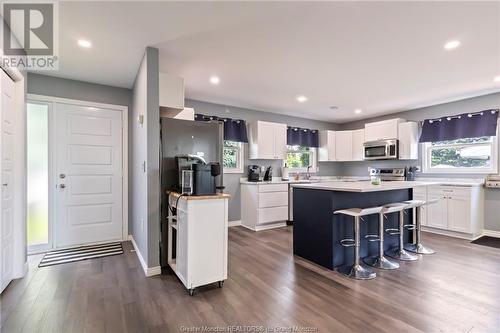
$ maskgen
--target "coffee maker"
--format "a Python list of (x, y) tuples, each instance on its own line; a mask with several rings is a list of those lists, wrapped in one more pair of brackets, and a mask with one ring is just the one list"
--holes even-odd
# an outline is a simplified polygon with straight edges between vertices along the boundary
[(261, 181), (260, 180), (260, 166), (256, 165), (249, 165), (248, 168), (248, 181), (255, 182)]
[(212, 195), (216, 194), (217, 187), (215, 181), (216, 177), (220, 175), (221, 171), (221, 167), (219, 163), (208, 163), (200, 156), (189, 154), (175, 156), (175, 161), (177, 176), (177, 184), (174, 185), (174, 189), (180, 193), (187, 195)]

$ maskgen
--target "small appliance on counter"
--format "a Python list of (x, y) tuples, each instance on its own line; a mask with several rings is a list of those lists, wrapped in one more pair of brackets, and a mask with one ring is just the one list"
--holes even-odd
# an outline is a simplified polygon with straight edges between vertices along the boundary
[(260, 181), (260, 166), (256, 165), (249, 165), (248, 168), (248, 181), (252, 182), (256, 182)]
[(285, 181), (286, 181), (290, 180), (289, 174), (289, 170), (287, 165), (286, 162), (283, 168), (282, 166), (282, 180)]
[(263, 181), (272, 181), (272, 166), (268, 166), (266, 169), (263, 179)]
[(500, 175), (496, 175), (496, 174), (494, 175), (488, 175), (485, 179), (485, 181), (484, 186), (488, 188), (500, 188)]
[(203, 158), (196, 155), (187, 154), (175, 156), (175, 160), (178, 176), (178, 183), (173, 187), (179, 192), (186, 195), (215, 195), (217, 190), (215, 177), (219, 176), (221, 172), (221, 168), (219, 163), (207, 163)]

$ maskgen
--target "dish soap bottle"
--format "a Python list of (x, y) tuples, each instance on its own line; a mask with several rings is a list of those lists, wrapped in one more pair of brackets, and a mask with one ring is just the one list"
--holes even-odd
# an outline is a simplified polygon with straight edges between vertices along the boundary
[(282, 166), (282, 180), (284, 181), (288, 181), (289, 179), (289, 170), (287, 166), (287, 164), (286, 162), (283, 168)]

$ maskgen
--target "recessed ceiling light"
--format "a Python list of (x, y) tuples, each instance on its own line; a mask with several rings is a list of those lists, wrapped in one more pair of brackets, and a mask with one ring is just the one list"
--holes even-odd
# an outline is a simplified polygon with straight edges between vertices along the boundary
[(355, 112), (355, 114), (361, 114), (362, 112), (362, 110), (361, 109), (357, 109), (353, 112)]
[(302, 103), (303, 103), (307, 101), (309, 99), (305, 96), (301, 96), (303, 95), (299, 96), (295, 99), (299, 102)]
[(78, 46), (85, 48), (89, 48), (93, 46), (92, 45), (90, 41), (82, 39), (78, 40)]
[(220, 82), (220, 78), (216, 76), (212, 76), (211, 78), (210, 76), (210, 83), (214, 84), (215, 85), (219, 84)]
[(500, 82), (500, 75), (499, 75), (494, 78), (494, 82)]
[(444, 46), (445, 49), (447, 50), (451, 50), (456, 48), (460, 46), (461, 44), (461, 42), (457, 40), (451, 40), (453, 41), (448, 41)]

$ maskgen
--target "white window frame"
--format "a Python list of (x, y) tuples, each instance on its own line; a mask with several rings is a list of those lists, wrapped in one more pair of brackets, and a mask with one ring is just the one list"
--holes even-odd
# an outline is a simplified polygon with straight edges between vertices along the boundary
[[(311, 173), (316, 173), (318, 172), (317, 163), (317, 148), (311, 147), (309, 147), (312, 161), (311, 169), (310, 167), (309, 172)], [(307, 168), (295, 168), (289, 167), (288, 170), (293, 173), (303, 173), (307, 172)], [(287, 156), (290, 149), (289, 150), (290, 145), (287, 145), (287, 148), (285, 157), (283, 161), (283, 167), (287, 162)]]
[[(223, 173), (226, 174), (243, 174), (244, 172), (244, 147), (244, 143), (238, 141), (239, 147), (237, 158), (237, 167), (235, 168), (229, 168), (223, 167)], [(225, 149), (225, 145), (224, 144), (223, 149)], [(226, 141), (232, 141), (230, 140), (223, 140)]]
[[(492, 137), (491, 148), (492, 146), (492, 157), (491, 155), (492, 162), (490, 168), (430, 168), (431, 159), (430, 154), (431, 154), (432, 144), (431, 142), (423, 143), (422, 146), (422, 167), (423, 173), (432, 174), (498, 174), (498, 135)], [(477, 143), (476, 145), (489, 145), (489, 143)], [(464, 146), (459, 144), (454, 145), (448, 145), (451, 146)], [(469, 145), (463, 145), (466, 146), (471, 146)]]

